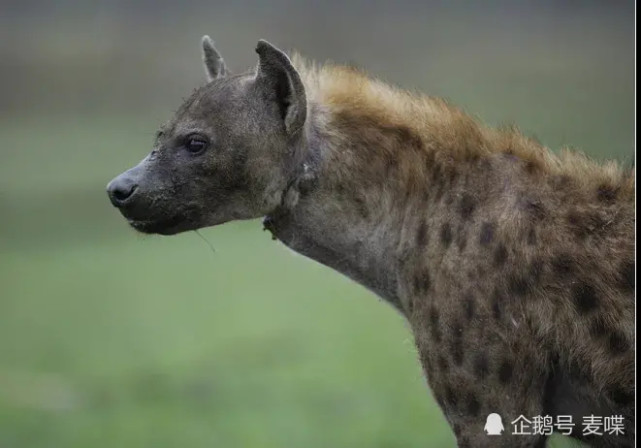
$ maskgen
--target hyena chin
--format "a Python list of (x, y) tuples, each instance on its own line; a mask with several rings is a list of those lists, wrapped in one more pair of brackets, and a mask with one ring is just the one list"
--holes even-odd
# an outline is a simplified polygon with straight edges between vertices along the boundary
[[(258, 67), (240, 74), (231, 74), (207, 35), (202, 42), (207, 82), (184, 102), (171, 121), (159, 129), (152, 152), (136, 166), (113, 179), (107, 188), (111, 200), (134, 228), (147, 233), (172, 234), (241, 219), (265, 217), (264, 224), (276, 238), (294, 250), (343, 273), (385, 299), (404, 315), (412, 330), (428, 382), (461, 446), (543, 447), (549, 430), (530, 435), (515, 435), (511, 423), (518, 418), (574, 419), (570, 435), (597, 446), (632, 446), (634, 439), (634, 336), (635, 282), (634, 233), (634, 174), (611, 163), (601, 165), (568, 150), (557, 155), (514, 130), (489, 129), (441, 99), (402, 92), (349, 67), (309, 64), (261, 40), (257, 45)], [(581, 429), (583, 416), (609, 417), (610, 431), (591, 436)], [(502, 416), (506, 429), (499, 438), (485, 435), (487, 414)]]

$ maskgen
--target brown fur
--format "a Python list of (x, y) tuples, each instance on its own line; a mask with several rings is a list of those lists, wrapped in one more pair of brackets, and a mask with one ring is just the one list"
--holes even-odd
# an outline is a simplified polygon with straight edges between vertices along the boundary
[(294, 57), (312, 104), (319, 106), (317, 126), (328, 142), (326, 167), (319, 177), (332, 180), (330, 190), (350, 193), (353, 208), (366, 211), (362, 219), (383, 228), (387, 219), (401, 233), (389, 269), (397, 262), (399, 305), (414, 330), (422, 364), (435, 396), (455, 430), (460, 445), (539, 446), (536, 437), (494, 440), (481, 435), (485, 415), (497, 411), (511, 421), (519, 415), (573, 414), (578, 427), (574, 435), (581, 438), (581, 418), (585, 415), (625, 415), (627, 436), (592, 438), (594, 446), (629, 446), (633, 437), (634, 403), (634, 292), (633, 288), (634, 238), (634, 175), (612, 162), (600, 165), (580, 153), (564, 149), (559, 156), (513, 129), (489, 129), (442, 100), (400, 91), (370, 78), (353, 69), (328, 65), (318, 68)]
[[(614, 161), (603, 164), (596, 163), (581, 153), (565, 147), (558, 156), (533, 140), (524, 136), (514, 127), (499, 130), (484, 127), (471, 117), (442, 99), (400, 90), (368, 76), (356, 68), (330, 64), (318, 66), (296, 54), (291, 58), (303, 81), (310, 101), (326, 106), (334, 116), (349, 116), (348, 120), (361, 120), (390, 129), (405, 129), (426, 144), (425, 149), (438, 148), (437, 156), (444, 156), (453, 162), (495, 153), (511, 154), (527, 162), (529, 169), (540, 170), (551, 175), (572, 177), (578, 188), (589, 192), (599, 187), (616, 191), (630, 200), (634, 199), (634, 173), (625, 171)], [(392, 145), (376, 145), (375, 150), (388, 156), (399, 148)]]

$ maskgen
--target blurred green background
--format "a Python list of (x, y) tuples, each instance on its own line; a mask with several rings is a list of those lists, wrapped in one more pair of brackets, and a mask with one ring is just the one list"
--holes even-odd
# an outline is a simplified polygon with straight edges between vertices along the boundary
[[(392, 83), (446, 97), (490, 124), (514, 123), (549, 146), (573, 145), (600, 159), (615, 158), (629, 164), (634, 159), (634, 5), (633, 1), (351, 2), (228, 2), (114, 1), (0, 1), (0, 447), (452, 447), (456, 443), (424, 382), (409, 330), (392, 308), (340, 275), (289, 251), (262, 231), (260, 222), (232, 223), (200, 232), (215, 249), (193, 232), (173, 237), (142, 237), (134, 233), (108, 202), (104, 189), (107, 181), (148, 153), (155, 130), (203, 78), (198, 39), (210, 33), (233, 71), (255, 65), (254, 43), (263, 37), (284, 48), (295, 48), (310, 58), (355, 64)], [(549, 446), (568, 446), (557, 438)]]

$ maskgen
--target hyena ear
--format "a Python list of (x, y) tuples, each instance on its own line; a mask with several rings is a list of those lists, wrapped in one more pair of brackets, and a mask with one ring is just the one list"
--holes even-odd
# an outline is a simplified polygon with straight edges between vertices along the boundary
[(228, 72), (224, 61), (222, 57), (215, 48), (214, 43), (209, 36), (205, 35), (202, 39), (203, 60), (208, 82), (225, 76)]
[(256, 75), (256, 82), (258, 86), (265, 94), (265, 98), (276, 103), (277, 108), (283, 121), (286, 130), (289, 135), (293, 135), (303, 128), (306, 119), (307, 107), (305, 88), (298, 73), (285, 53), (266, 41), (261, 39), (257, 44), (256, 51), (260, 57)]

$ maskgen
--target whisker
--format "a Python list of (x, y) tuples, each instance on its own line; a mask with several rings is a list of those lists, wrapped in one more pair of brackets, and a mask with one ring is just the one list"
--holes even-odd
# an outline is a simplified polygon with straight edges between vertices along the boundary
[(209, 240), (206, 239), (198, 230), (194, 230), (195, 233), (208, 245), (212, 252), (213, 253), (217, 252)]

